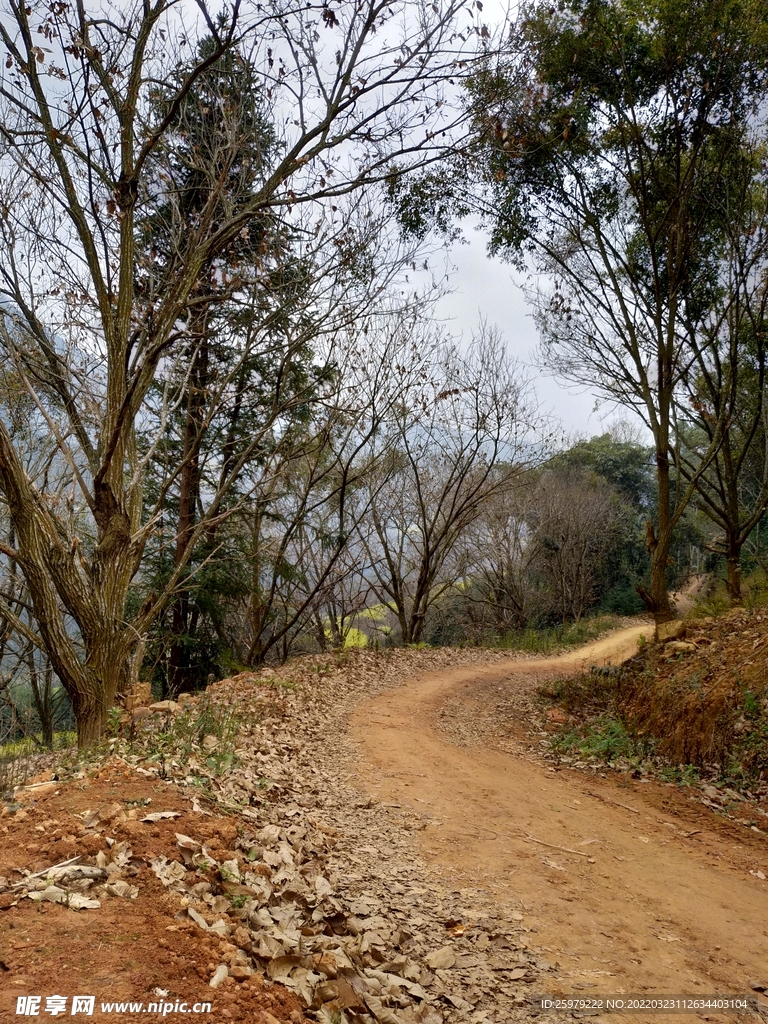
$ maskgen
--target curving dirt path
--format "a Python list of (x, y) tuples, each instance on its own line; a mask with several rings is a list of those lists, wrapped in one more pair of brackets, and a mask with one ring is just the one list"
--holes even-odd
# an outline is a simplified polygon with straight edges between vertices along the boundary
[(519, 909), (537, 947), (549, 950), (559, 972), (550, 990), (556, 994), (664, 993), (693, 995), (743, 991), (755, 980), (768, 984), (768, 883), (749, 871), (768, 873), (768, 836), (728, 821), (687, 798), (677, 787), (549, 767), (522, 740), (511, 753), (494, 748), (492, 740), (463, 746), (440, 729), (441, 713), (479, 718), (493, 697), (536, 685), (545, 676), (595, 664), (621, 661), (636, 651), (637, 638), (648, 626), (623, 630), (566, 656), (470, 667), (422, 675), (358, 707), (351, 722), (351, 737), (358, 744), (362, 785), (378, 799), (412, 805), (432, 820), (422, 833), (424, 855), (442, 873), (487, 887), (500, 900)]

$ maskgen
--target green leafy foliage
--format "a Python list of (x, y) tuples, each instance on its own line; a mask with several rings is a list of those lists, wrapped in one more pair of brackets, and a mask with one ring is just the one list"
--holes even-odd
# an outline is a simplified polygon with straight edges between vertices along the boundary
[[(298, 233), (272, 212), (250, 219), (213, 261), (201, 268), (186, 329), (178, 334), (166, 378), (159, 376), (150, 390), (148, 419), (139, 439), (142, 452), (154, 446), (143, 490), (146, 511), (162, 500), (163, 514), (147, 550), (141, 580), (129, 599), (133, 610), (163, 591), (183, 563), (175, 598), (154, 622), (147, 647), (146, 668), (162, 695), (203, 688), (211, 675), (219, 679), (237, 659), (228, 624), (234, 609), (263, 588), (269, 596), (267, 540), (260, 534), (280, 521), (270, 502), (242, 501), (273, 459), (277, 448), (287, 449), (308, 432), (316, 390), (334, 369), (316, 366), (309, 340), (316, 330), (304, 299), (316, 269), (301, 253)], [(179, 83), (157, 88), (154, 98), (158, 117), (173, 113), (173, 129), (153, 155), (157, 186), (138, 228), (137, 288), (148, 303), (174, 270), (175, 238), (193, 230), (201, 213), (227, 221), (250, 205), (282, 152), (256, 69), (234, 48), (198, 77), (180, 105), (168, 107)], [(194, 530), (207, 503), (216, 502), (227, 523), (213, 524), (199, 537)], [(214, 43), (203, 39), (196, 60), (205, 60)], [(163, 411), (169, 392), (178, 396), (168, 415)], [(284, 562), (273, 570), (285, 577), (292, 569)], [(239, 141), (234, 151), (230, 135), (236, 123)], [(268, 627), (272, 612), (268, 607), (264, 626)]]
[(590, 722), (579, 730), (564, 730), (553, 739), (551, 745), (553, 750), (560, 753), (569, 753), (576, 750), (587, 757), (595, 757), (604, 761), (612, 761), (619, 757), (631, 758), (638, 755), (638, 746), (636, 740), (627, 733), (624, 723), (617, 719), (609, 717), (601, 717)]
[(552, 627), (530, 628), (517, 632), (509, 632), (498, 642), (498, 646), (503, 649), (545, 654), (583, 645), (596, 639), (620, 625), (619, 619), (608, 615), (600, 615), (575, 622), (563, 623)]
[[(639, 588), (648, 609), (663, 619), (671, 614), (667, 592), (675, 529), (691, 527), (681, 521), (714, 451), (734, 422), (727, 372), (718, 376), (705, 402), (692, 385), (710, 362), (731, 366), (732, 338), (740, 332), (733, 318), (734, 294), (759, 284), (761, 261), (745, 274), (750, 237), (763, 235), (752, 194), (763, 189), (765, 138), (763, 105), (768, 72), (768, 8), (759, 2), (655, 0), (640, 4), (617, 0), (562, 0), (555, 4), (526, 3), (501, 52), (469, 77), (468, 95), (476, 132), (470, 176), (479, 182), (493, 250), (526, 270), (532, 263), (543, 279), (530, 292), (541, 337), (541, 361), (570, 380), (599, 391), (607, 399), (639, 413), (653, 436), (658, 496), (648, 512), (649, 583)], [(709, 431), (701, 448), (684, 441), (692, 419)], [(753, 318), (761, 334), (763, 317)]]

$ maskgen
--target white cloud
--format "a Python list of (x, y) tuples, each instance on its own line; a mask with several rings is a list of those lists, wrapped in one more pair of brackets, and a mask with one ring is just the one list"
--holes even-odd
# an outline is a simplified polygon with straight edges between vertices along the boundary
[(464, 234), (466, 244), (456, 243), (449, 249), (448, 262), (450, 292), (440, 299), (436, 308), (437, 317), (445, 321), (450, 332), (468, 339), (482, 318), (502, 329), (514, 357), (528, 367), (542, 405), (561, 421), (566, 432), (591, 436), (604, 431), (603, 414), (608, 412), (607, 408), (599, 414), (594, 411), (596, 395), (557, 380), (535, 364), (537, 332), (517, 276), (512, 267), (487, 253), (486, 236), (470, 224), (466, 224)]

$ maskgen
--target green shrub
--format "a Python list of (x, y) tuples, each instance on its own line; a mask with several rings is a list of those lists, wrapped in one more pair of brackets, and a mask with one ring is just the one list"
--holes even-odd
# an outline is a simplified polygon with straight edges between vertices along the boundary
[(550, 627), (532, 628), (508, 633), (495, 645), (503, 649), (514, 650), (529, 653), (548, 654), (564, 648), (578, 647), (594, 640), (610, 630), (622, 625), (616, 616), (606, 615), (583, 619), (578, 622), (561, 624)]

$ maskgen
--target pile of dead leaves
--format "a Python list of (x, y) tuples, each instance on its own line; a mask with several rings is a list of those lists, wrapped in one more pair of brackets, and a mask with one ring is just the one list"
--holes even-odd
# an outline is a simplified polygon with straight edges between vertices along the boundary
[[(415, 669), (430, 670), (489, 658), (489, 652), (405, 651), (379, 656), (355, 655), (332, 662), (306, 658), (278, 672), (245, 673), (209, 687), (206, 693), (127, 712), (120, 735), (111, 742), (110, 764), (173, 785), (189, 800), (200, 827), (175, 832), (175, 849), (148, 859), (151, 870), (178, 907), (178, 918), (219, 943), (219, 964), (213, 964), (207, 983), (213, 988), (259, 975), (294, 992), (307, 1015), (324, 1024), (440, 1024), (451, 1021), (490, 1024), (525, 1016), (531, 983), (555, 968), (524, 940), (523, 913), (483, 904), (479, 892), (445, 890), (416, 856), (409, 834), (428, 823), (415, 812), (361, 801), (342, 736), (346, 716), (356, 702), (412, 675)], [(103, 896), (133, 897), (138, 863), (127, 841), (113, 841), (95, 856), (26, 876), (13, 892), (29, 899), (50, 899), (96, 911)], [(173, 828), (172, 813), (116, 806), (83, 812), (84, 834), (119, 835), (129, 817)], [(236, 836), (224, 854), (209, 841), (210, 825), (223, 813), (237, 823)]]
[[(189, 916), (201, 928), (227, 938), (240, 950), (237, 961), (221, 964), (211, 982), (217, 985), (227, 972), (257, 970), (292, 990), (309, 1013), (326, 1024), (436, 1024), (449, 1020), (492, 1021), (504, 1005), (521, 1010), (527, 986), (552, 966), (526, 946), (517, 913), (512, 920), (471, 921), (450, 895), (408, 891), (421, 873), (412, 856), (393, 870), (380, 845), (398, 842), (381, 813), (373, 817), (340, 770), (338, 740), (346, 715), (355, 702), (412, 675), (416, 666), (423, 670), (488, 659), (488, 652), (399, 651), (379, 656), (355, 653), (332, 662), (309, 658), (290, 663), (281, 671), (268, 669), (216, 683), (202, 696), (189, 698), (146, 721), (141, 762), (163, 777), (174, 777), (195, 788), (202, 780), (206, 796), (241, 818), (246, 824), (237, 843), (238, 859), (219, 863), (195, 836), (178, 836), (181, 859), (153, 865), (161, 880), (180, 895)], [(177, 757), (168, 741), (175, 729), (187, 736), (189, 719), (216, 722), (224, 710), (239, 723), (234, 744), (200, 729), (191, 750)], [(152, 760), (152, 745), (166, 751), (159, 764)], [(356, 870), (366, 859), (371, 867), (367, 877)], [(366, 820), (356, 825), (355, 811)], [(129, 763), (137, 757), (124, 750)]]

